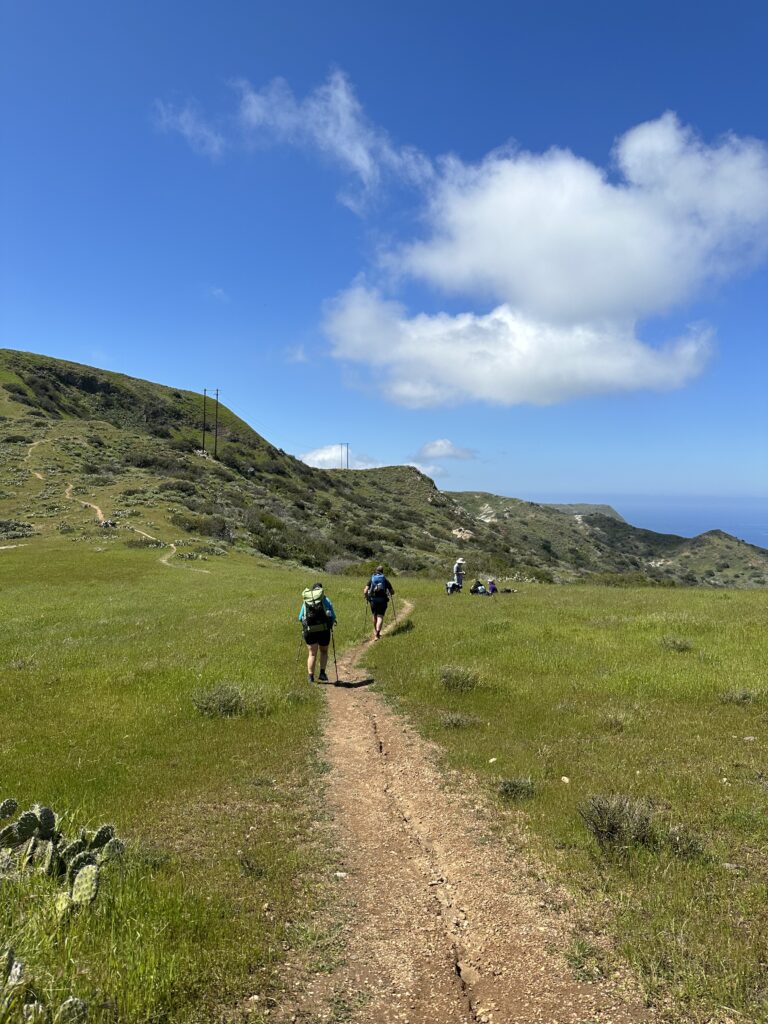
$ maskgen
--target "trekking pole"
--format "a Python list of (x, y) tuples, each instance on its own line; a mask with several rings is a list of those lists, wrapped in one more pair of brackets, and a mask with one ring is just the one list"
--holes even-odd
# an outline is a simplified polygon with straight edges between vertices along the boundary
[(394, 593), (390, 596), (392, 597), (392, 601), (394, 616), (394, 621), (397, 622), (397, 612), (395, 598)]
[(336, 684), (339, 685), (339, 679), (337, 661), (336, 656), (335, 639), (334, 634), (332, 629), (331, 633), (332, 645), (334, 661), (336, 680)]
[(299, 639), (299, 643), (297, 648), (294, 671), (298, 667), (300, 656), (301, 650), (301, 646), (303, 637), (300, 635)]

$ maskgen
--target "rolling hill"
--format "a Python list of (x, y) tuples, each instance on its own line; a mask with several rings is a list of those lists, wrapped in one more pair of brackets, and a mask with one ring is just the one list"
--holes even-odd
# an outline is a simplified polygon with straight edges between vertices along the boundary
[[(466, 558), (469, 574), (559, 582), (586, 580), (616, 584), (667, 584), (750, 587), (768, 586), (768, 552), (716, 530), (691, 539), (633, 528), (608, 506), (542, 505), (486, 493), (439, 491), (433, 481), (412, 467), (397, 466), (355, 471), (315, 469), (277, 448), (229, 410), (220, 406), (217, 438), (211, 435), (213, 405), (209, 404), (205, 451), (203, 447), (203, 396), (95, 368), (5, 348), (0, 351), (0, 539), (17, 540), (57, 531), (78, 539), (98, 529), (108, 543), (174, 543), (181, 555), (194, 559), (222, 556), (233, 546), (332, 572), (363, 572), (370, 562), (383, 560), (395, 571), (446, 578), (458, 553)], [(101, 528), (95, 518), (96, 509), (118, 528)]]

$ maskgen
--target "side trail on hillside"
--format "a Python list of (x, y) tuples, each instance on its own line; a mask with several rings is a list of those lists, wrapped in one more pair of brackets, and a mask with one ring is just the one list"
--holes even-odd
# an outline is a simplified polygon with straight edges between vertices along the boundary
[[(435, 751), (374, 692), (366, 688), (328, 687), (325, 744), (330, 769), (327, 790), (340, 857), (336, 878), (345, 891), (344, 961), (329, 973), (306, 976), (290, 965), (285, 979), (290, 993), (271, 1018), (282, 1023), (336, 1021), (341, 1008), (354, 1024), (534, 1024), (628, 1024), (650, 1020), (637, 999), (623, 995), (616, 986), (576, 982), (562, 955), (568, 943), (567, 923), (544, 905), (542, 885), (534, 880), (530, 862), (512, 860), (506, 847), (484, 834), (481, 806), (447, 790), (435, 765)], [(367, 647), (367, 642), (339, 658), (340, 678), (349, 680), (360, 674), (357, 665)]]

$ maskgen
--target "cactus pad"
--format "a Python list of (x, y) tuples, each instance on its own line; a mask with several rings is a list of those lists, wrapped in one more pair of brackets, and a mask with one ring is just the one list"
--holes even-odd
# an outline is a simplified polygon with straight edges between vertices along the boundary
[(0, 849), (5, 848), (11, 848), (20, 844), (15, 824), (10, 824), (1, 829), (0, 830)]
[(48, 1007), (36, 1000), (23, 1006), (23, 1016), (24, 1024), (50, 1024), (51, 1019), (51, 1015)]
[(87, 905), (93, 902), (98, 894), (99, 884), (99, 868), (96, 864), (92, 863), (86, 865), (80, 869), (75, 877), (71, 897), (74, 904), (81, 905)]
[(30, 839), (35, 833), (39, 827), (39, 822), (36, 814), (32, 811), (25, 811), (20, 816), (15, 824), (17, 839), (16, 845), (20, 845)]
[(38, 838), (45, 840), (52, 838), (56, 827), (56, 816), (52, 809), (43, 805), (37, 804), (32, 808), (39, 821), (38, 834)]
[(98, 863), (102, 864), (112, 860), (118, 860), (124, 855), (125, 849), (125, 845), (118, 837), (112, 837), (98, 853)]
[(63, 918), (73, 909), (74, 905), (73, 901), (69, 893), (65, 892), (59, 894), (55, 900), (54, 906), (56, 914), (59, 919)]
[(90, 842), (90, 850), (96, 850), (105, 846), (108, 842), (114, 838), (115, 834), (114, 826), (106, 824), (99, 827)]
[(0, 820), (11, 817), (15, 814), (18, 808), (18, 805), (16, 800), (11, 797), (0, 802)]
[(66, 845), (59, 851), (61, 857), (66, 864), (69, 864), (72, 859), (87, 848), (87, 844), (85, 840), (81, 839), (76, 839)]
[(0, 980), (4, 984), (8, 978), (15, 959), (14, 949), (7, 947), (0, 954)]
[(60, 1006), (54, 1017), (54, 1024), (85, 1024), (88, 1017), (87, 1003), (75, 997), (70, 997)]
[(96, 858), (94, 854), (89, 851), (82, 851), (70, 860), (67, 869), (67, 877), (69, 882), (73, 883), (79, 871), (87, 866), (96, 864)]

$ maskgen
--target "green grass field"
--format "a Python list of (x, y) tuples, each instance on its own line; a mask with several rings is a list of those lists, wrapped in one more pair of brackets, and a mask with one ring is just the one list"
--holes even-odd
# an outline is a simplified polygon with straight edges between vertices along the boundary
[[(89, 1001), (93, 1020), (179, 1024), (237, 1019), (243, 1009), (264, 1008), (278, 986), (284, 949), (313, 942), (318, 875), (331, 867), (316, 822), (322, 815), (322, 752), (319, 747), (322, 699), (307, 687), (296, 619), (301, 590), (316, 575), (244, 553), (161, 566), (158, 549), (129, 549), (126, 534), (88, 527), (24, 542), (27, 547), (0, 552), (0, 797), (48, 804), (80, 826), (112, 822), (129, 846), (124, 862), (106, 868), (97, 902), (60, 922), (53, 912), (52, 882), (36, 874), (0, 884), (0, 949), (10, 944), (31, 969), (39, 995), (54, 1006), (73, 993)], [(439, 584), (400, 577), (397, 596), (417, 603), (408, 628), (370, 650), (369, 663), (383, 692), (445, 750), (445, 765), (473, 775), (507, 808), (498, 821), (524, 824), (551, 878), (572, 890), (587, 925), (611, 933), (621, 954), (640, 971), (651, 1001), (667, 1008), (670, 1021), (767, 1020), (766, 806), (768, 799), (765, 595), (759, 592), (530, 586), (496, 598), (446, 597)], [(600, 850), (578, 813), (589, 796), (613, 793), (652, 801), (663, 842)], [(205, 718), (195, 710), (193, 695), (222, 683), (234, 684), (257, 698), (254, 713), (234, 718)], [(357, 642), (365, 626), (358, 579), (334, 576), (327, 581), (340, 618), (340, 644)], [(587, 928), (567, 952), (578, 975), (611, 970), (610, 960)], [(445, 667), (465, 686), (449, 690), (442, 680)]]
[[(243, 555), (209, 560), (207, 574), (159, 564), (157, 550), (130, 550), (120, 538), (40, 539), (25, 548), (0, 552), (0, 798), (15, 797), (23, 809), (38, 800), (83, 826), (111, 822), (129, 845), (124, 863), (105, 870), (97, 902), (60, 923), (55, 919), (51, 881), (31, 875), (22, 882), (0, 881), (0, 950), (9, 944), (35, 977), (35, 992), (54, 1007), (71, 994), (87, 1000), (93, 1020), (210, 1022), (254, 994), (265, 1007), (286, 942), (298, 945), (314, 904), (309, 881), (322, 866), (323, 850), (312, 838), (322, 764), (317, 761), (321, 697), (307, 686), (297, 615), (301, 589), (313, 581), (306, 572), (272, 567), (266, 560)], [(234, 718), (205, 718), (193, 707), (193, 694), (225, 682), (257, 695), (256, 713)], [(334, 580), (333, 596), (347, 642), (362, 628), (357, 580)]]
[[(670, 1020), (768, 1020), (768, 913), (766, 901), (768, 821), (767, 680), (766, 596), (762, 593), (530, 586), (511, 596), (447, 598), (438, 588), (404, 584), (417, 598), (411, 628), (372, 650), (367, 662), (388, 697), (445, 750), (446, 765), (475, 774), (508, 807), (517, 807), (553, 877), (573, 890), (596, 925), (612, 932), (623, 955), (641, 971), (649, 998), (661, 1006), (671, 1001)], [(601, 851), (579, 815), (579, 807), (592, 795), (619, 793), (652, 803), (658, 828), (668, 841), (649, 845), (626, 843)], [(593, 972), (609, 969), (599, 949), (582, 937), (568, 953), (576, 968)], [(466, 690), (446, 688), (440, 672), (444, 666), (470, 670)]]

